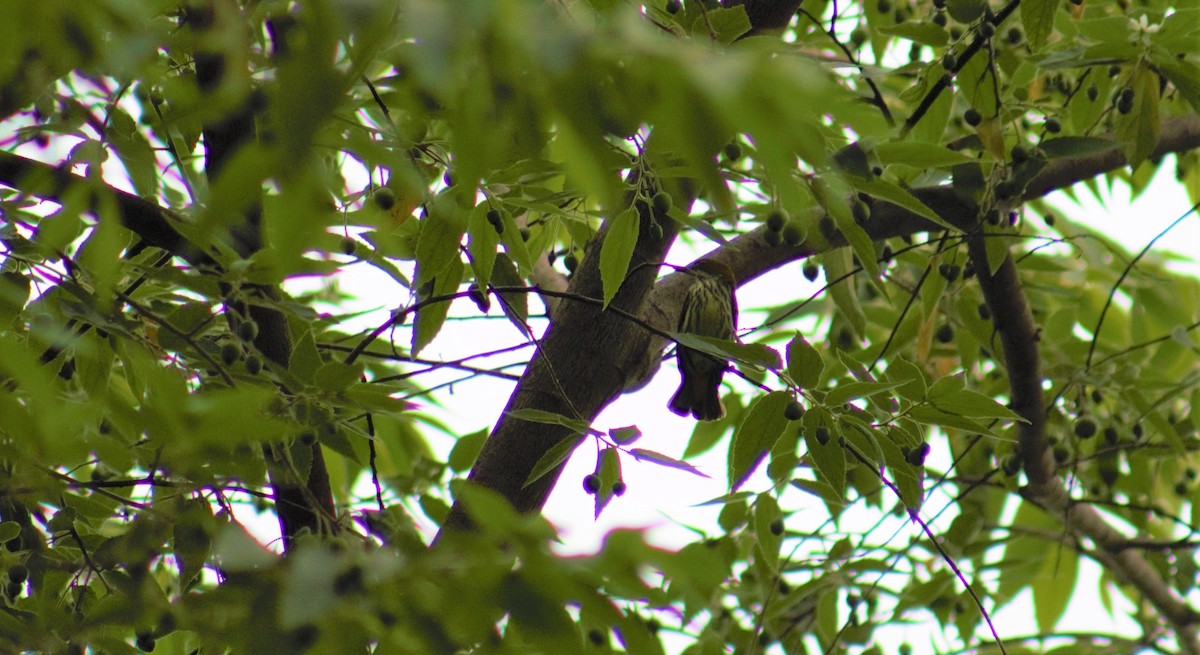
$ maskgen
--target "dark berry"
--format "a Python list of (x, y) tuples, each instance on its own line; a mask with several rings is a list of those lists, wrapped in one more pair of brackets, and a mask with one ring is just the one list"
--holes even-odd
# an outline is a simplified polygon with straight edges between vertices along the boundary
[(822, 235), (828, 240), (835, 240), (839, 235), (839, 231), (833, 218), (827, 215), (825, 215), (819, 220), (818, 225)]
[(392, 189), (385, 187), (381, 187), (376, 190), (373, 195), (373, 199), (377, 207), (384, 211), (390, 211), (396, 204), (396, 196)]
[(775, 536), (779, 536), (783, 534), (785, 529), (784, 522), (780, 519), (775, 519), (770, 523), (769, 528), (770, 532)]
[(1009, 476), (1014, 476), (1021, 470), (1021, 459), (1015, 454), (1010, 454), (1003, 459), (1002, 466), (1003, 472)]
[(996, 196), (999, 200), (1006, 201), (1015, 198), (1019, 191), (1017, 184), (1009, 180), (998, 183), (995, 188)]
[(726, 159), (731, 162), (735, 162), (739, 160), (743, 154), (741, 145), (738, 142), (734, 141), (726, 144), (723, 148), (723, 153)]
[(796, 401), (792, 401), (785, 407), (784, 416), (790, 421), (798, 420), (805, 414), (805, 409), (803, 405)]
[(242, 341), (251, 342), (257, 337), (259, 330), (257, 323), (253, 320), (246, 320), (238, 325), (238, 336)]
[(1087, 416), (1080, 416), (1074, 424), (1074, 434), (1081, 439), (1086, 439), (1095, 435), (1098, 427), (1094, 419)]
[(16, 584), (22, 584), (27, 580), (29, 571), (27, 567), (23, 564), (17, 563), (10, 567), (7, 572), (7, 576), (10, 582)]
[(950, 282), (957, 280), (960, 274), (961, 270), (957, 264), (949, 263), (944, 263), (939, 266), (938, 271), (941, 276)]
[(826, 426), (822, 425), (816, 428), (814, 436), (818, 444), (823, 446), (828, 444), (831, 437), (829, 429)]
[(1131, 88), (1124, 88), (1118, 95), (1116, 107), (1121, 114), (1128, 114), (1133, 110), (1134, 93)]
[(231, 365), (241, 357), (241, 349), (236, 343), (228, 342), (223, 344), (220, 351), (220, 358), (225, 365)]
[(768, 230), (775, 232), (780, 232), (787, 221), (787, 216), (784, 211), (777, 209), (772, 211), (767, 215), (766, 224)]
[(801, 225), (798, 221), (790, 221), (785, 225), (781, 234), (783, 242), (791, 246), (799, 245), (804, 239), (806, 235)]
[(931, 450), (931, 446), (927, 443), (923, 443), (916, 448), (910, 450), (905, 456), (906, 462), (911, 465), (916, 466), (923, 466), (927, 457)]
[(340, 245), (340, 249), (343, 254), (348, 256), (352, 256), (355, 254), (357, 247), (357, 242), (352, 237), (346, 236), (341, 239)]
[(1045, 121), (1044, 125), (1046, 132), (1052, 134), (1056, 134), (1060, 132), (1062, 128), (1060, 122), (1054, 118), (1050, 118)]
[(614, 495), (619, 496), (623, 496), (627, 489), (627, 485), (623, 480), (618, 480), (613, 486), (612, 491)]
[(1114, 426), (1106, 426), (1103, 432), (1106, 445), (1112, 446), (1117, 444), (1119, 440), (1118, 432)]
[(481, 291), (477, 285), (472, 285), (468, 290), (468, 296), (481, 312), (481, 313), (487, 314), (490, 308), (490, 297)]
[(655, 211), (659, 213), (665, 213), (669, 212), (673, 204), (673, 200), (670, 194), (664, 191), (660, 191), (652, 197), (652, 205)]
[(815, 264), (810, 262), (805, 264), (802, 271), (805, 278), (810, 282), (815, 282), (820, 274), (819, 267)]
[(601, 486), (601, 481), (599, 476), (595, 474), (587, 474), (583, 480), (583, 488), (586, 493), (590, 495), (595, 495), (599, 490)]
[(963, 114), (963, 119), (969, 126), (974, 127), (978, 126), (982, 121), (982, 116), (979, 111), (974, 108), (970, 108)]
[(938, 341), (944, 344), (951, 343), (954, 339), (954, 332), (953, 327), (949, 324), (942, 324), (937, 330), (935, 336)]
[(852, 204), (852, 215), (857, 224), (864, 224), (869, 220), (871, 213), (870, 209), (865, 202), (858, 200)]

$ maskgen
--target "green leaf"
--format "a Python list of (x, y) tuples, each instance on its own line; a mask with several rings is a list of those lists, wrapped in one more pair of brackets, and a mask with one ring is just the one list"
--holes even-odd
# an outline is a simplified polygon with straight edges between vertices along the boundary
[(655, 451), (640, 448), (630, 449), (630, 454), (640, 461), (646, 461), (670, 468), (686, 471), (705, 478), (710, 477), (689, 463), (679, 460), (673, 458)]
[(940, 410), (960, 414), (966, 417), (984, 419), (998, 419), (1008, 421), (1017, 421), (1028, 422), (1019, 415), (990, 397), (969, 389), (962, 389), (954, 392), (936, 397), (930, 396), (930, 402)]
[(798, 330), (786, 347), (787, 369), (790, 378), (801, 389), (810, 389), (815, 387), (819, 382), (821, 374), (824, 368), (824, 363), (819, 352), (808, 342)]
[(823, 253), (820, 257), (826, 271), (828, 283), (827, 291), (854, 332), (856, 337), (861, 339), (865, 335), (866, 325), (866, 316), (862, 309), (856, 289), (852, 254), (849, 249), (841, 248), (830, 252)]
[(772, 571), (776, 571), (779, 563), (779, 551), (783, 541), (783, 535), (781, 531), (777, 534), (778, 527), (782, 524), (783, 516), (777, 501), (770, 492), (759, 494), (754, 505), (754, 532), (758, 546), (756, 553), (764, 556), (764, 561)]
[(902, 383), (896, 389), (896, 395), (904, 399), (912, 401), (920, 401), (926, 397), (927, 387), (926, 377), (923, 371), (917, 366), (903, 357), (895, 357), (889, 364), (886, 375), (889, 380)]
[(462, 218), (462, 212), (453, 199), (443, 195), (432, 200), (427, 216), (421, 223), (421, 230), (417, 240), (416, 253), (417, 273), (414, 283), (418, 289), (423, 285), (436, 279), (455, 260), (461, 261), (459, 254), (460, 243), (465, 227)]
[(857, 381), (839, 385), (830, 391), (825, 399), (825, 404), (829, 406), (839, 406), (849, 401), (869, 396), (902, 386), (904, 382), (881, 382)]
[(670, 332), (671, 337), (681, 345), (723, 359), (734, 360), (747, 365), (775, 370), (781, 368), (782, 364), (779, 354), (772, 348), (763, 344), (744, 344), (732, 341), (686, 333)]
[(474, 464), (488, 436), (487, 430), (481, 430), (458, 437), (447, 458), (447, 463), (454, 472), (461, 473), (469, 470)]
[(890, 428), (886, 435), (877, 440), (878, 447), (883, 454), (884, 461), (894, 483), (900, 491), (901, 501), (910, 509), (919, 509), (923, 502), (923, 487), (924, 469), (908, 462), (904, 454), (903, 446), (912, 447), (915, 443), (904, 438), (905, 432), (897, 428)]
[(636, 426), (629, 426), (620, 428), (613, 428), (608, 431), (610, 439), (615, 443), (619, 445), (628, 445), (633, 443), (642, 437), (642, 431)]
[(849, 178), (850, 182), (856, 189), (873, 197), (888, 201), (923, 217), (943, 227), (958, 232), (957, 228), (943, 219), (935, 212), (905, 189), (895, 184), (876, 177), (870, 180), (858, 178)]
[(984, 230), (989, 238), (985, 238), (985, 247), (987, 258), (987, 263), (991, 273), (993, 276), (1009, 257), (1009, 239), (1003, 238), (1004, 228), (985, 226)]
[(918, 168), (944, 168), (977, 160), (961, 152), (952, 150), (944, 146), (932, 143), (917, 141), (896, 141), (875, 146), (874, 153), (882, 164), (902, 164)]
[(560, 441), (545, 452), (532, 469), (522, 486), (524, 488), (535, 482), (557, 467), (569, 457), (574, 450), (586, 437), (582, 434), (577, 434)]
[(1038, 147), (1050, 159), (1077, 157), (1104, 153), (1117, 147), (1119, 144), (1110, 139), (1099, 137), (1073, 136), (1068, 136), (1043, 140)]
[(578, 434), (601, 434), (592, 429), (586, 421), (575, 419), (559, 414), (542, 410), (525, 408), (507, 411), (506, 415), (516, 419), (530, 422), (563, 426)]
[(468, 251), (470, 255), (470, 263), (476, 279), (479, 290), (485, 292), (490, 281), (497, 257), (497, 248), (500, 241), (500, 237), (495, 228), (487, 221), (486, 216), (491, 207), (488, 203), (480, 203), (471, 212), (468, 221)]
[(984, 434), (994, 434), (994, 432), (983, 424), (972, 419), (956, 413), (947, 412), (933, 406), (919, 405), (910, 409), (907, 415), (911, 419), (923, 424), (957, 428), (971, 432), (976, 432)]
[(278, 621), (284, 629), (294, 629), (302, 625), (311, 624), (334, 610), (338, 599), (335, 594), (335, 579), (341, 567), (337, 557), (332, 550), (317, 548), (303, 548), (288, 553), (287, 572), (279, 598)]
[(605, 236), (600, 255), (600, 269), (604, 294), (603, 303), (606, 308), (624, 281), (638, 238), (640, 218), (637, 210), (631, 207), (619, 213), (613, 220)]
[(622, 481), (620, 451), (617, 447), (605, 447), (599, 452), (596, 473), (600, 480), (600, 487), (594, 495), (594, 518), (598, 519), (604, 508), (615, 496), (613, 489), (617, 482)]
[(1020, 4), (1021, 23), (1025, 30), (1031, 49), (1035, 52), (1041, 49), (1047, 42), (1050, 35), (1053, 31), (1055, 19), (1057, 13), (1060, 0), (1025, 0)]
[(213, 548), (213, 557), (219, 567), (230, 572), (249, 571), (270, 566), (278, 561), (278, 557), (258, 542), (239, 525), (235, 523), (228, 523), (217, 533)]
[[(434, 339), (445, 321), (451, 304), (448, 300), (423, 305), (417, 310), (413, 328), (411, 350), (414, 355), (418, 353)], [(420, 296), (424, 298), (446, 296), (457, 292), (465, 268), (460, 257), (454, 256), (442, 269), (436, 278), (432, 278), (432, 288), (428, 296)]]
[(364, 367), (360, 359), (353, 365), (347, 365), (341, 362), (333, 361), (322, 364), (314, 374), (314, 384), (319, 388), (325, 391), (336, 392), (344, 391), (361, 380)]
[(946, 7), (947, 11), (953, 19), (961, 23), (969, 23), (973, 22), (982, 16), (986, 7), (986, 0), (946, 0)]
[(916, 43), (937, 48), (945, 46), (948, 40), (948, 34), (945, 28), (930, 21), (910, 20), (890, 26), (881, 26), (877, 28), (879, 33), (906, 39)]
[(1134, 74), (1130, 84), (1134, 97), (1132, 110), (1127, 114), (1116, 114), (1116, 137), (1123, 142), (1123, 150), (1128, 165), (1135, 168), (1152, 153), (1157, 144), (1160, 126), (1158, 76), (1148, 68), (1139, 67)]
[(729, 44), (750, 30), (751, 24), (744, 7), (738, 5), (726, 8), (720, 7), (708, 10), (705, 18), (700, 19), (697, 25), (697, 33), (707, 34), (710, 25), (718, 43)]
[[(528, 293), (502, 292), (495, 295), (504, 314), (509, 320), (523, 335), (530, 336), (530, 332), (528, 324)], [(504, 287), (516, 287), (524, 285), (524, 281), (519, 275), (516, 267), (511, 259), (505, 254), (498, 254), (492, 273), (492, 283), (497, 286)]]
[(1151, 58), (1160, 73), (1176, 87), (1180, 93), (1191, 105), (1194, 111), (1200, 112), (1200, 67), (1186, 60), (1178, 59), (1170, 52), (1158, 48), (1151, 50)]
[(751, 403), (743, 420), (735, 429), (730, 446), (728, 477), (731, 491), (735, 491), (743, 484), (773, 446), (789, 423), (784, 414), (785, 407), (792, 401), (792, 393), (784, 391), (775, 391), (759, 397)]
[(21, 531), (20, 524), (14, 521), (4, 521), (0, 523), (0, 543), (6, 543), (18, 537)]
[(311, 328), (306, 326), (299, 331), (289, 365), (289, 372), (303, 382), (312, 382), (318, 369), (323, 363), (319, 352), (316, 347), (315, 339)]
[[(846, 450), (842, 447), (833, 416), (826, 410), (815, 408), (809, 410), (802, 419), (805, 445), (808, 449), (808, 454), (818, 474), (817, 480), (827, 484), (838, 500), (846, 497)], [(823, 429), (829, 434), (829, 439), (823, 444), (817, 438), (817, 433)], [(835, 509), (831, 500), (826, 500), (831, 512)]]
[(172, 542), (175, 559), (179, 569), (179, 579), (182, 586), (187, 589), (197, 579), (209, 556), (212, 543), (210, 532), (213, 522), (211, 507), (207, 502), (200, 500), (185, 501), (185, 508), (175, 518), (172, 528)]
[(109, 144), (114, 148), (136, 191), (141, 197), (152, 198), (157, 197), (159, 177), (154, 152), (144, 133), (138, 127), (135, 121), (122, 109), (117, 105), (112, 105), (109, 112), (110, 128), (106, 134)]
[[(1000, 98), (998, 94), (998, 83), (995, 67), (988, 56), (978, 54), (969, 60), (963, 63), (955, 76), (959, 94), (972, 107), (979, 111), (983, 119), (989, 119), (997, 116), (1000, 105)], [(989, 126), (990, 121), (986, 121), (975, 130), (988, 143), (983, 130)]]

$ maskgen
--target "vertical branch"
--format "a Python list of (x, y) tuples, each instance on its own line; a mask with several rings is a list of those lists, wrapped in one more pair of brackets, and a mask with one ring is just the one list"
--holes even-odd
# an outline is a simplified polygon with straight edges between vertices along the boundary
[[(204, 124), (205, 171), (212, 189), (234, 154), (257, 139), (254, 92), (250, 87), (249, 71), (235, 70), (224, 52), (205, 48), (204, 33), (214, 28), (220, 30), (219, 22), (240, 19), (236, 4), (222, 0), (205, 0), (187, 7), (186, 22), (197, 35), (199, 44), (195, 56), (196, 77), (200, 93), (220, 103), (234, 96), (236, 104), (218, 119)], [(286, 466), (268, 466), (285, 550), (302, 529), (318, 532), (333, 526), (334, 508), (328, 473), (319, 443), (295, 448), (310, 448), (312, 465), (307, 480), (296, 480)], [(227, 316), (232, 328), (251, 319), (259, 326), (253, 344), (268, 360), (283, 368), (289, 367), (292, 349), (292, 338), (286, 316), (270, 305), (283, 297), (278, 288), (262, 285), (247, 285), (237, 290), (227, 305)], [(263, 247), (261, 196), (248, 204), (231, 230), (234, 246), (240, 255), (247, 258)], [(267, 448), (264, 452), (269, 461), (275, 456)], [(246, 84), (244, 89), (236, 88), (239, 83)]]
[(1039, 355), (1039, 331), (1034, 322), (1012, 256), (1006, 250), (1003, 260), (993, 273), (982, 233), (968, 237), (969, 254), (976, 270), (983, 295), (991, 311), (1003, 348), (1014, 410), (1027, 421), (1019, 426), (1019, 452), (1029, 483), (1021, 492), (1023, 498), (1049, 512), (1073, 532), (1089, 539), (1100, 548), (1094, 557), (1119, 579), (1136, 587), (1174, 628), (1182, 653), (1200, 653), (1196, 627), (1200, 617), (1171, 587), (1141, 553), (1126, 547), (1127, 538), (1113, 527), (1091, 505), (1073, 503), (1062, 479), (1057, 475), (1055, 462), (1045, 435), (1046, 411), (1043, 399)]

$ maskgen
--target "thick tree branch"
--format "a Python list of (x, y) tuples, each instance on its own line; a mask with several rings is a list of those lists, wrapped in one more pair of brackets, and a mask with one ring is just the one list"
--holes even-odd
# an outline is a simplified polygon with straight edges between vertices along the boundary
[[(210, 0), (203, 4), (194, 4), (186, 10), (186, 23), (199, 37), (194, 59), (197, 83), (201, 94), (216, 102), (231, 94), (236, 103), (218, 119), (207, 122), (203, 127), (205, 154), (205, 174), (215, 189), (228, 164), (238, 152), (257, 141), (255, 90), (251, 86), (248, 70), (239, 69), (223, 49), (205, 48), (207, 33), (224, 22), (236, 23), (237, 5), (219, 0)], [(320, 443), (307, 446), (297, 444), (292, 447), (308, 449), (312, 464), (306, 480), (297, 480), (288, 466), (268, 465), (268, 472), (274, 492), (284, 548), (288, 549), (302, 529), (321, 534), (336, 528), (335, 511), (328, 473)], [(292, 354), (292, 338), (286, 315), (269, 303), (282, 299), (279, 288), (261, 285), (245, 285), (240, 290), (250, 301), (237, 297), (227, 305), (231, 329), (250, 319), (259, 327), (252, 344), (267, 358), (282, 368), (288, 368)], [(232, 224), (230, 235), (239, 254), (248, 258), (263, 247), (261, 197), (255, 197)], [(286, 30), (271, 30), (277, 59), (288, 52)], [(275, 455), (271, 448), (263, 448), (269, 465)]]
[(106, 186), (102, 186), (67, 169), (24, 157), (7, 151), (0, 151), (0, 184), (29, 195), (60, 203), (68, 190), (74, 187), (90, 188), (92, 192), (90, 205), (92, 209), (98, 208), (100, 197), (105, 197), (116, 206), (122, 225), (150, 245), (171, 253), (196, 266), (212, 262), (198, 247), (188, 241), (175, 226), (184, 224), (182, 220), (172, 212), (151, 201), (121, 190)]
[[(641, 377), (626, 367), (640, 365), (639, 355), (649, 350), (651, 334), (627, 319), (590, 303), (559, 303), (552, 323), (512, 395), (503, 415), (485, 444), (469, 477), (470, 481), (500, 494), (522, 513), (539, 512), (561, 472), (562, 465), (526, 487), (525, 482), (543, 454), (563, 440), (574, 436), (562, 426), (522, 421), (506, 414), (516, 409), (535, 408), (590, 422), (603, 408), (620, 394), (627, 380)], [(635, 205), (640, 217), (638, 241), (629, 266), (631, 272), (609, 306), (638, 315), (655, 281), (655, 270), (678, 233), (678, 223), (638, 201)], [(604, 297), (599, 269), (600, 247), (607, 233), (608, 223), (592, 241), (567, 290), (572, 295), (593, 298)], [(473, 523), (463, 507), (457, 502), (442, 529), (456, 531), (470, 528)], [(672, 195), (689, 207), (695, 195), (685, 188), (672, 189)], [(635, 176), (629, 181), (633, 184), (642, 183)]]

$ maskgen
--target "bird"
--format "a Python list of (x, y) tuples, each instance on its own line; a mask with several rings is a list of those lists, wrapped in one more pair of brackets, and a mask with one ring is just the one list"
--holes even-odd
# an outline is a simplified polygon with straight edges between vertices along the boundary
[[(699, 259), (683, 270), (694, 278), (684, 299), (678, 321), (678, 332), (729, 340), (734, 340), (737, 320), (737, 306), (735, 293), (736, 279), (728, 264), (712, 259)], [(720, 387), (723, 375), (728, 367), (728, 362), (712, 355), (679, 345), (677, 349), (677, 361), (681, 376), (680, 386), (669, 402), (669, 410), (680, 416), (691, 416), (700, 421), (714, 421), (724, 417), (725, 409), (720, 397)]]

